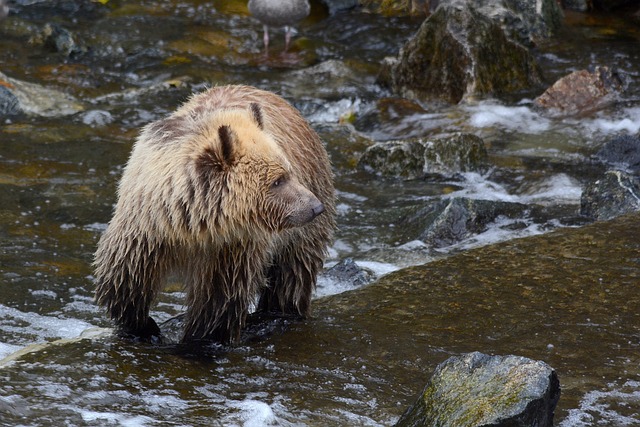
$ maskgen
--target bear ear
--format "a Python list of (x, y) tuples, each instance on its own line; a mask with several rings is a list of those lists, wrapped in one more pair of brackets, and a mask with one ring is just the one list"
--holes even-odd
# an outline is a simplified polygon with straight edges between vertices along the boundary
[(256, 103), (251, 103), (250, 105), (250, 109), (255, 122), (260, 129), (263, 130), (264, 128), (263, 116), (261, 107)]
[(237, 134), (232, 130), (230, 126), (226, 125), (219, 126), (218, 132), (220, 140), (222, 153), (222, 159), (224, 163), (229, 164), (233, 164), (235, 157), (235, 152), (234, 145), (237, 144)]

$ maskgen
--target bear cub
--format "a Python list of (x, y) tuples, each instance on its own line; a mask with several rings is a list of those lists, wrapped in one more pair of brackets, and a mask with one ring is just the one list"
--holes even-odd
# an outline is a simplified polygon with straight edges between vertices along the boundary
[(295, 108), (275, 94), (252, 87), (239, 85), (215, 87), (195, 96), (172, 114), (145, 127), (135, 143), (118, 188), (118, 200), (110, 223), (99, 241), (95, 256), (96, 303), (106, 309), (120, 333), (147, 339), (160, 335), (160, 329), (149, 314), (151, 306), (170, 275), (178, 275), (184, 283), (186, 309), (182, 341), (209, 340), (224, 343), (237, 343), (251, 307), (266, 314), (306, 317), (310, 311), (310, 300), (335, 227), (335, 208), (333, 178), (328, 156), (321, 140)]

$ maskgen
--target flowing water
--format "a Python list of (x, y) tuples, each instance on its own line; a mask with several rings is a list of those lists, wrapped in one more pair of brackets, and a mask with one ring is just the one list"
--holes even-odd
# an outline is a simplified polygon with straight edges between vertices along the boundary
[[(279, 93), (300, 109), (327, 143), (337, 177), (339, 228), (327, 265), (349, 257), (381, 276), (404, 267), (430, 262), (481, 246), (586, 223), (578, 214), (581, 190), (605, 169), (591, 157), (609, 137), (639, 133), (640, 26), (623, 16), (568, 15), (569, 27), (559, 39), (539, 47), (539, 57), (549, 83), (571, 71), (597, 65), (617, 66), (630, 82), (623, 103), (583, 117), (550, 119), (529, 108), (533, 92), (507, 101), (485, 100), (458, 106), (419, 104), (395, 99), (374, 83), (380, 59), (392, 54), (420, 26), (420, 20), (381, 17), (356, 11), (329, 16), (319, 6), (301, 26), (292, 53), (281, 54), (284, 35), (276, 30), (269, 58), (261, 52), (261, 26), (248, 15), (243, 1), (156, 1), (91, 3), (85, 8), (31, 10), (26, 6), (0, 24), (0, 71), (11, 77), (62, 90), (80, 100), (84, 111), (64, 117), (13, 116), (0, 121), (0, 359), (35, 345), (67, 339), (16, 359), (0, 368), (0, 425), (390, 425), (404, 411), (437, 363), (458, 351), (475, 351), (492, 333), (479, 328), (483, 339), (461, 333), (470, 318), (455, 309), (443, 322), (419, 333), (420, 350), (381, 328), (346, 327), (328, 299), (318, 300), (319, 319), (303, 324), (274, 324), (271, 338), (255, 340), (231, 351), (145, 345), (112, 340), (94, 329), (110, 326), (102, 312), (93, 305), (91, 260), (96, 243), (111, 216), (117, 182), (139, 127), (172, 111), (191, 93), (212, 85), (231, 83), (250, 84)], [(579, 378), (594, 367), (584, 346), (599, 346), (581, 339), (582, 330), (568, 327), (562, 351), (582, 356), (556, 359), (570, 378), (569, 398), (561, 401), (556, 419), (562, 425), (637, 425), (640, 421), (640, 379), (637, 355), (640, 333), (637, 315), (613, 319), (619, 352), (612, 354), (600, 382)], [(403, 181), (372, 176), (356, 168), (357, 158), (372, 141), (455, 131), (471, 132), (485, 139), (493, 167), (485, 174), (464, 174), (455, 180)], [(402, 222), (403, 212), (453, 196), (531, 204), (540, 208), (524, 219), (499, 218), (486, 232), (449, 247), (434, 250), (408, 236)], [(74, 33), (86, 50), (68, 57), (30, 40), (48, 22), (57, 22)], [(615, 288), (615, 302), (631, 304), (622, 312), (637, 312), (638, 255), (624, 270), (629, 286)], [(182, 311), (181, 287), (171, 285), (152, 313), (160, 322)], [(531, 311), (514, 309), (496, 318), (496, 322), (515, 325), (531, 322)], [(322, 277), (317, 297), (348, 291), (349, 285)], [(483, 298), (483, 294), (438, 294), (438, 305), (457, 308), (463, 298)], [(555, 344), (549, 337), (547, 350), (521, 347), (526, 356), (546, 360)], [(589, 323), (592, 300), (572, 307)], [(450, 346), (437, 336), (460, 333)], [(588, 276), (590, 264), (577, 264), (577, 269)], [(83, 333), (96, 335), (93, 339), (75, 340)], [(558, 301), (559, 314), (569, 304)], [(418, 369), (419, 351), (426, 352)], [(593, 329), (607, 329), (594, 320)], [(497, 351), (509, 351), (506, 345), (493, 348)]]

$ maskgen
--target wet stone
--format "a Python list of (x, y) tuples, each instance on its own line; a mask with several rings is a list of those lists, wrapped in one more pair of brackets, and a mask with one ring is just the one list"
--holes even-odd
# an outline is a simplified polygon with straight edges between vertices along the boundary
[(560, 115), (574, 115), (594, 111), (617, 101), (624, 88), (624, 82), (622, 78), (616, 71), (604, 66), (597, 66), (592, 72), (585, 70), (576, 71), (562, 78), (555, 83), (534, 101), (534, 105), (553, 114)]
[(624, 167), (637, 174), (640, 173), (640, 136), (624, 135), (620, 135), (607, 142), (598, 152), (596, 156), (602, 160), (613, 165)]
[[(0, 93), (0, 98), (5, 99), (4, 103), (5, 107), (0, 109), (1, 114), (4, 110), (6, 115), (21, 113), (45, 117), (54, 117), (65, 116), (73, 114), (83, 110), (84, 108), (80, 102), (73, 97), (60, 91), (32, 83), (12, 78), (0, 73), (0, 85), (3, 89)], [(14, 102), (13, 99), (17, 100), (17, 106)], [(1, 100), (0, 105), (3, 105)]]
[(87, 52), (87, 47), (78, 42), (72, 32), (61, 26), (56, 24), (46, 24), (39, 35), (38, 35), (30, 41), (35, 44), (42, 44), (46, 48), (51, 50), (51, 51), (60, 53), (68, 57), (72, 57)]
[(606, 171), (603, 177), (587, 186), (584, 191), (581, 198), (581, 214), (597, 220), (608, 220), (624, 214), (633, 212), (640, 211), (640, 178), (629, 173), (617, 170)]
[[(69, 115), (83, 110), (83, 106), (73, 97), (60, 91), (35, 84), (14, 79), (0, 73), (0, 86), (4, 88), (2, 96), (6, 101), (4, 111), (8, 114), (24, 113), (46, 117), (53, 117)], [(18, 101), (16, 105), (12, 99)], [(9, 91), (9, 95), (4, 91)]]
[(449, 358), (438, 366), (418, 401), (404, 413), (396, 427), (426, 427), (430, 426), (451, 427), (495, 426), (508, 427), (549, 427), (553, 425), (554, 411), (560, 395), (560, 385), (555, 371), (546, 363), (518, 356), (491, 356), (477, 352)]
[(332, 279), (340, 284), (347, 284), (349, 288), (357, 288), (369, 283), (375, 279), (375, 274), (369, 270), (361, 267), (351, 258), (346, 258), (334, 266), (327, 270), (324, 274), (324, 276)]
[(401, 177), (407, 179), (414, 179), (432, 175), (451, 177), (462, 172), (481, 171), (485, 169), (487, 161), (487, 153), (482, 139), (472, 134), (458, 133), (446, 137), (430, 139), (424, 138), (417, 138), (380, 142), (373, 145), (364, 152), (359, 162), (360, 167), (381, 175)]
[(9, 116), (19, 114), (20, 111), (18, 99), (16, 97), (6, 86), (0, 85), (0, 117)]
[(406, 235), (404, 239), (411, 240), (418, 239), (429, 244), (434, 247), (440, 248), (452, 245), (470, 237), (485, 231), (490, 223), (501, 217), (514, 219), (523, 217), (530, 208), (525, 204), (486, 200), (479, 200), (464, 198), (454, 198), (447, 200), (443, 200), (435, 204), (426, 205), (404, 221), (403, 229), (415, 235)]
[(541, 72), (534, 57), (525, 45), (553, 33), (559, 13), (544, 12), (559, 10), (554, 1), (543, 1), (540, 8), (541, 14), (530, 5), (521, 9), (509, 8), (506, 2), (488, 6), (473, 0), (450, 0), (441, 4), (438, 8), (422, 25), (414, 37), (403, 46), (397, 58), (390, 58), (384, 61), (380, 75), (380, 82), (391, 87), (393, 91), (407, 98), (426, 100), (439, 100), (451, 103), (457, 103), (470, 97), (489, 95), (500, 96), (532, 89), (541, 83)]

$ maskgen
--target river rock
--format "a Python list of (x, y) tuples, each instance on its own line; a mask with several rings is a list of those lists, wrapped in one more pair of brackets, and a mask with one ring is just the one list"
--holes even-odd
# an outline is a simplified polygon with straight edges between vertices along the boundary
[(603, 177), (587, 186), (584, 191), (581, 198), (581, 214), (597, 220), (608, 220), (626, 213), (640, 211), (640, 178), (624, 171), (616, 170), (610, 170), (605, 173)]
[(374, 280), (375, 278), (375, 274), (369, 270), (362, 268), (351, 258), (346, 258), (326, 271), (323, 275), (324, 276), (338, 282), (342, 285), (347, 285), (346, 287), (353, 289), (354, 288), (358, 288)]
[(73, 57), (87, 52), (87, 48), (82, 43), (78, 42), (72, 32), (57, 24), (53, 24), (47, 23), (39, 34), (30, 39), (30, 43), (37, 45), (42, 45), (46, 48), (54, 52), (58, 52), (67, 57)]
[(486, 167), (487, 159), (487, 152), (483, 140), (473, 134), (457, 133), (449, 136), (438, 138), (413, 138), (405, 140), (399, 140), (379, 142), (367, 148), (360, 159), (358, 164), (364, 169), (383, 175), (401, 177), (407, 179), (414, 179), (423, 177), (427, 175), (438, 175), (449, 177), (462, 172), (475, 171), (481, 171)]
[(15, 115), (20, 113), (19, 102), (17, 98), (11, 91), (8, 87), (0, 84), (0, 117)]
[(458, 197), (428, 205), (420, 209), (403, 221), (404, 238), (408, 240), (417, 239), (427, 243), (431, 246), (439, 248), (449, 246), (487, 230), (487, 226), (501, 216), (513, 219), (524, 216), (529, 207), (524, 204), (489, 200), (478, 200)]
[(449, 0), (442, 3), (422, 25), (415, 36), (403, 46), (397, 58), (387, 58), (383, 63), (378, 80), (403, 97), (425, 100), (442, 100), (453, 104), (474, 96), (499, 96), (531, 89), (541, 83), (541, 72), (535, 59), (525, 44), (534, 44), (537, 39), (548, 36), (558, 27), (561, 11), (554, 0), (540, 0), (533, 2), (516, 2), (518, 7), (510, 6), (512, 2), (483, 2), (479, 0)]
[(398, 427), (468, 427), (483, 426), (522, 427), (548, 427), (553, 426), (554, 411), (560, 395), (560, 387), (558, 378), (553, 368), (543, 362), (517, 356), (491, 356), (477, 352), (449, 358), (438, 366), (421, 396), (403, 415), (396, 425)]
[(372, 89), (375, 85), (375, 77), (364, 77), (362, 73), (358, 71), (357, 64), (349, 63), (338, 60), (329, 60), (301, 69), (287, 72), (283, 86), (280, 90), (284, 91), (283, 95), (298, 98), (306, 98), (311, 92), (325, 100), (340, 100), (351, 97), (355, 98), (367, 94), (373, 94)]
[(599, 159), (616, 166), (622, 166), (636, 174), (640, 174), (640, 136), (625, 135), (621, 135), (614, 138), (608, 142), (600, 149), (596, 155)]
[(593, 71), (581, 70), (573, 72), (557, 81), (541, 95), (534, 100), (534, 105), (556, 115), (573, 115), (591, 112), (617, 101), (624, 88), (624, 82), (622, 78), (617, 72), (606, 66), (597, 66)]
[(64, 116), (74, 114), (84, 109), (81, 103), (71, 96), (60, 91), (44, 87), (40, 85), (23, 81), (9, 77), (0, 72), (0, 85), (3, 89), (0, 92), (0, 114), (9, 115), (21, 113), (32, 115), (47, 117), (53, 117)]

